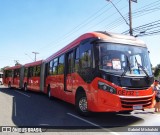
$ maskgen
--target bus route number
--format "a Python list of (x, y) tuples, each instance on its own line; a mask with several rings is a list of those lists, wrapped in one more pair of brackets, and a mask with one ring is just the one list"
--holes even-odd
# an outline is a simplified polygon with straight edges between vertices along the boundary
[(119, 95), (123, 95), (132, 96), (134, 95), (134, 91), (128, 91), (124, 90), (121, 90), (117, 91), (118, 96)]

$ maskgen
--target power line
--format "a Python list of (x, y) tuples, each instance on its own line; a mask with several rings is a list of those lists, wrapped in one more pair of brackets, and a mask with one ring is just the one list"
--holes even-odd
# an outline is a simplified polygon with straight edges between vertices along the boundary
[[(49, 46), (49, 44), (54, 43), (52, 42), (56, 43), (60, 41), (59, 38), (60, 40), (63, 36), (63, 39), (68, 37), (69, 36), (73, 33), (75, 32), (75, 30), (77, 31), (84, 26), (88, 23), (92, 21), (93, 19), (94, 17), (94, 19), (99, 17), (103, 14), (108, 10), (110, 9), (108, 9), (104, 11), (103, 10), (110, 4), (106, 4), (106, 5), (102, 7), (97, 11), (90, 16), (86, 19), (76, 26), (69, 32), (67, 34), (60, 36), (55, 42), (55, 40), (49, 43), (47, 46)], [(39, 49), (42, 49), (46, 47), (46, 45), (43, 47)], [(102, 13), (100, 12), (103, 11)], [(77, 28), (78, 30), (76, 30)]]
[(111, 0), (106, 0), (109, 1), (113, 6), (123, 19), (126, 23), (128, 25), (129, 25), (127, 21), (118, 9), (115, 5)]
[[(101, 8), (96, 12), (84, 21), (75, 27), (68, 33), (54, 41), (54, 44), (59, 44), (63, 41), (69, 38), (71, 39), (76, 34), (79, 30), (83, 30), (87, 28), (87, 29), (92, 28), (96, 26), (105, 21), (108, 17), (103, 18), (103, 20), (100, 20), (102, 21), (95, 24), (96, 25), (89, 26), (90, 22), (92, 22), (99, 17), (105, 13), (110, 9), (112, 8), (110, 7), (109, 6), (106, 10), (105, 8), (109, 5), (108, 4), (106, 5)], [(133, 13), (133, 18), (139, 17), (145, 15), (150, 14), (148, 13), (154, 12), (160, 9), (158, 8), (160, 7), (156, 6), (160, 4), (159, 1), (155, 1), (157, 2), (148, 3), (150, 4), (144, 6), (141, 8), (140, 9), (142, 10), (135, 10)], [(116, 19), (113, 24), (113, 22), (112, 22), (106, 26), (104, 27), (110, 27), (107, 29), (112, 30), (117, 27), (121, 25), (123, 20), (118, 18), (118, 22)], [(128, 19), (128, 14), (124, 17), (127, 19)], [(116, 4), (120, 2), (121, 0), (116, 3)], [(50, 47), (52, 44), (53, 42), (49, 43), (51, 44)]]
[[(137, 13), (134, 12), (131, 14), (133, 14), (133, 18), (137, 18), (151, 13), (156, 11), (160, 10), (160, 8), (156, 8), (158, 7), (154, 8), (146, 10), (146, 11), (150, 11), (146, 13), (146, 12), (143, 11), (145, 10), (139, 10), (138, 9)], [(122, 24), (124, 23), (121, 21), (124, 21), (120, 18), (119, 18), (117, 19), (113, 22), (112, 21), (109, 25), (108, 23), (109, 29), (110, 30), (112, 30), (117, 27), (121, 25)], [(126, 20), (128, 17), (127, 13), (125, 16)], [(137, 15), (138, 12), (140, 13), (138, 14)]]
[[(141, 10), (136, 11), (138, 10), (136, 10), (133, 12), (133, 18), (134, 18), (138, 17), (143, 16), (156, 11), (160, 9), (156, 7), (154, 9), (153, 7), (156, 6), (152, 4), (155, 4), (155, 2), (153, 3), (151, 3), (139, 9), (141, 9)], [(117, 20), (113, 21), (117, 24), (116, 25), (113, 23), (109, 23), (112, 25), (106, 25), (111, 28), (108, 28), (111, 30), (121, 25), (123, 20), (121, 19), (123, 18), (117, 18), (119, 19), (118, 22), (120, 23), (117, 23)], [(93, 25), (87, 29), (92, 28), (98, 25), (103, 21), (109, 18), (107, 17), (105, 18), (100, 22), (99, 22), (94, 25)], [(145, 12), (144, 8), (145, 9), (144, 7), (148, 7), (146, 6), (151, 6), (146, 9), (149, 9), (145, 11), (151, 11), (147, 13), (145, 13)], [(126, 14), (126, 19), (128, 19), (128, 14)], [(160, 3), (157, 3), (156, 4), (157, 7), (157, 4), (160, 4)], [(137, 12), (137, 13), (134, 13), (135, 12), (137, 11)], [(159, 2), (158, 0), (157, 2)], [(138, 12), (139, 11), (139, 14), (138, 13)], [(113, 13), (112, 15), (114, 15)], [(152, 6), (152, 9), (151, 8)], [(72, 35), (73, 37), (73, 34)]]
[(34, 61), (32, 57), (26, 53), (24, 54), (26, 55), (33, 61)]
[[(114, 13), (106, 17), (102, 20), (95, 24), (89, 27), (88, 29), (95, 27), (105, 21), (109, 18), (114, 16), (114, 15), (118, 13), (116, 12), (114, 12)], [(126, 8), (126, 4), (124, 7), (120, 8), (121, 11)], [(120, 19), (122, 21), (123, 21), (121, 17)]]
[[(160, 34), (160, 20), (156, 20), (158, 21), (153, 21), (153, 22), (142, 25), (135, 28), (133, 30), (135, 34), (133, 34), (137, 37), (138, 36), (147, 36), (151, 35)], [(128, 29), (127, 31), (123, 32), (123, 34), (127, 34), (128, 33)]]
[[(110, 4), (108, 4), (104, 6), (97, 11), (88, 18), (78, 25), (71, 30), (71, 31), (64, 35), (59, 37), (57, 40), (51, 42), (47, 45), (48, 47), (52, 45), (53, 43), (56, 44), (60, 43), (60, 42), (65, 40), (63, 39), (66, 39), (71, 36), (73, 36), (73, 34), (74, 34), (78, 31), (82, 29), (84, 29), (84, 27), (87, 27), (90, 22), (94, 22), (92, 21), (98, 18), (102, 15), (106, 13), (106, 12), (112, 8), (112, 6), (111, 6), (106, 9), (105, 8)], [(46, 48), (46, 44), (45, 46), (40, 48), (39, 50), (45, 48)], [(117, 1), (119, 2), (116, 2), (116, 4), (120, 3), (121, 0)]]

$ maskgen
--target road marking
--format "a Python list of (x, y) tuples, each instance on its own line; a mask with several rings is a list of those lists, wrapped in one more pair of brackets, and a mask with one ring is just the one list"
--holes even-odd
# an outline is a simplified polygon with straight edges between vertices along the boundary
[(29, 98), (30, 98), (30, 96), (21, 92), (17, 91), (15, 92), (17, 92)]
[(49, 126), (49, 124), (38, 124), (41, 126)]
[(66, 113), (69, 115), (80, 120), (92, 125), (99, 128), (111, 133), (111, 134), (118, 135), (120, 134), (117, 133), (112, 131), (112, 130), (104, 128), (103, 127), (99, 125), (89, 121), (80, 117), (70, 113)]
[(14, 99), (14, 106), (15, 118), (17, 116), (16, 109), (16, 101)]

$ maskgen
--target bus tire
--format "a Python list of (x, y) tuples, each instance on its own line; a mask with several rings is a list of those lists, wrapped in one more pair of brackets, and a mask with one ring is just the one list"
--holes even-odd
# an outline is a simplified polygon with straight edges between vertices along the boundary
[(11, 82), (8, 83), (8, 88), (11, 88)]
[(2, 85), (2, 82), (0, 80), (0, 85)]
[(29, 90), (27, 88), (27, 84), (25, 82), (24, 87), (24, 91), (25, 91)]
[(76, 98), (76, 109), (79, 114), (83, 116), (87, 116), (91, 113), (88, 111), (87, 104), (87, 98), (85, 93), (84, 92), (82, 93), (78, 93), (77, 97)]

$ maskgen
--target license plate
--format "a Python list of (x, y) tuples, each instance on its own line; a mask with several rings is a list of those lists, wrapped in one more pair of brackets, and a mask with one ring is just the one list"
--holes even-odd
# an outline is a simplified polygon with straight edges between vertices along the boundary
[(134, 105), (133, 108), (133, 110), (142, 110), (143, 109), (142, 105)]

